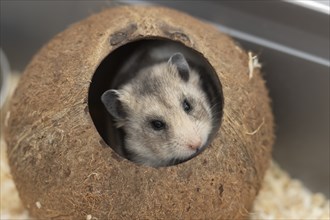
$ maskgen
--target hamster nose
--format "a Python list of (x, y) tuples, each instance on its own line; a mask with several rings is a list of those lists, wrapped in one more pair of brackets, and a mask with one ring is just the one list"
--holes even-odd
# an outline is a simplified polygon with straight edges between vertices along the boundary
[(191, 142), (187, 145), (189, 149), (196, 150), (198, 150), (201, 146), (201, 140), (198, 140)]

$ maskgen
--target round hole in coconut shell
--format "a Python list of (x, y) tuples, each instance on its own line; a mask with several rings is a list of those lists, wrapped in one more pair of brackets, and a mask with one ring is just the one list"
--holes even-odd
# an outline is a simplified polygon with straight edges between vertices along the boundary
[[(124, 6), (106, 10), (75, 24), (56, 36), (37, 53), (26, 69), (11, 100), (10, 115), (6, 129), (6, 141), (8, 145), (8, 156), (12, 174), (23, 203), (34, 218), (80, 219), (90, 218), (105, 219), (240, 219), (246, 217), (260, 188), (263, 177), (271, 157), (271, 148), (274, 140), (273, 119), (267, 90), (258, 68), (253, 70), (252, 78), (249, 72), (249, 57), (245, 51), (237, 46), (232, 39), (221, 33), (213, 27), (183, 13), (162, 7), (146, 6)], [(224, 101), (222, 124), (214, 139), (203, 153), (189, 161), (173, 166), (158, 168), (137, 165), (119, 156), (106, 144), (94, 125), (88, 106), (88, 97), (92, 79), (97, 69), (105, 58), (116, 49), (131, 42), (150, 38), (160, 38), (178, 42), (200, 53), (214, 69), (221, 84)]]
[[(205, 93), (211, 109), (212, 127), (209, 137), (205, 146), (196, 154), (184, 160), (179, 160), (173, 164), (177, 164), (188, 160), (203, 152), (214, 137), (220, 126), (223, 112), (223, 98), (221, 84), (217, 76), (215, 71), (212, 67), (202, 55), (192, 49), (187, 47), (183, 44), (172, 40), (153, 37), (127, 43), (119, 47), (109, 54), (101, 63), (95, 72), (89, 90), (89, 99), (88, 110), (98, 131), (102, 137), (104, 141), (120, 155), (126, 158), (130, 158), (123, 151), (125, 135), (124, 130), (115, 126), (115, 119), (109, 114), (101, 101), (100, 97), (106, 90), (113, 89), (117, 89), (122, 85), (130, 81), (136, 75), (137, 71), (140, 67), (141, 63), (132, 64), (131, 60), (138, 53), (145, 48), (158, 48), (153, 53), (158, 58), (148, 58), (149, 61), (141, 60), (148, 65), (153, 65), (162, 62), (166, 62), (169, 58), (168, 54), (173, 54), (179, 52), (185, 56), (189, 63), (190, 67), (194, 69), (199, 75), (201, 82), (201, 86)], [(124, 74), (120, 71), (127, 62), (131, 63), (131, 67), (134, 71)], [(167, 55), (157, 55), (161, 51)], [(140, 97), (138, 97), (138, 101), (141, 102)]]

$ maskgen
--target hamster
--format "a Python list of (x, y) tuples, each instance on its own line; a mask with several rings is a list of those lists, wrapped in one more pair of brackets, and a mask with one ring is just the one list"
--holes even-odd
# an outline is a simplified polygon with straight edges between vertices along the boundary
[[(205, 92), (203, 91), (199, 74), (188, 63), (183, 53), (175, 52), (164, 61), (164, 57), (157, 59), (159, 61), (139, 69), (135, 66), (132, 71), (128, 71), (135, 76), (131, 77), (125, 76), (130, 79), (122, 84), (116, 89), (111, 89), (104, 92), (100, 98), (107, 111), (113, 116), (117, 129), (123, 129), (125, 136), (122, 150), (127, 158), (137, 163), (155, 167), (167, 166), (179, 163), (189, 159), (201, 152), (207, 144), (212, 130), (212, 115), (210, 103)], [(130, 65), (124, 66), (124, 73), (131, 66), (135, 63), (131, 61)], [(133, 60), (142, 55), (134, 55)]]

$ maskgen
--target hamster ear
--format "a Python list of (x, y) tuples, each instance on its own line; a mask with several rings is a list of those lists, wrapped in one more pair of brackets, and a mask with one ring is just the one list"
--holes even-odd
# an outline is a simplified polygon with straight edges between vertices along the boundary
[(180, 76), (184, 81), (188, 81), (189, 80), (189, 76), (190, 68), (188, 63), (183, 55), (184, 54), (179, 53), (175, 53), (169, 58), (168, 63), (170, 63), (176, 66), (178, 70)]
[(121, 101), (119, 100), (120, 92), (117, 90), (108, 90), (104, 92), (101, 97), (101, 100), (107, 110), (114, 118), (118, 119), (122, 119), (125, 117), (125, 113), (123, 109)]

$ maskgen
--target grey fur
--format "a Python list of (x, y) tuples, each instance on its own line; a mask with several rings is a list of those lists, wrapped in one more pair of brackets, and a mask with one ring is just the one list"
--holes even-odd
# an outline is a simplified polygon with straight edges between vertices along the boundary
[[(135, 162), (155, 167), (172, 165), (178, 161), (183, 161), (188, 159), (195, 155), (203, 149), (207, 143), (212, 129), (212, 115), (210, 105), (206, 96), (201, 88), (201, 84), (199, 76), (195, 70), (188, 68), (188, 76), (185, 81), (182, 77), (177, 66), (177, 58), (172, 58), (183, 54), (171, 56), (172, 61), (163, 62), (144, 68), (137, 72), (136, 76), (128, 82), (122, 85), (108, 96), (110, 90), (104, 93), (106, 97), (110, 97), (110, 99), (103, 102), (110, 113), (115, 117), (117, 127), (124, 129), (125, 135), (124, 145), (129, 158)], [(159, 131), (155, 131), (150, 124), (150, 120), (163, 120), (166, 124), (166, 129)], [(188, 113), (183, 110), (182, 103), (184, 99), (188, 100), (192, 106), (192, 110)], [(116, 107), (110, 107), (106, 105), (113, 104), (118, 107), (118, 102), (127, 117), (117, 117), (121, 115)]]
[(119, 100), (118, 101), (119, 96), (118, 91), (114, 90), (108, 90), (102, 94), (101, 99), (101, 100), (109, 113), (115, 118), (118, 119), (123, 119), (125, 115), (125, 114), (121, 106), (121, 104)]
[(189, 79), (189, 75), (190, 69), (188, 63), (185, 58), (181, 53), (174, 53), (170, 58), (168, 62), (176, 66), (179, 74), (183, 80), (187, 82)]

